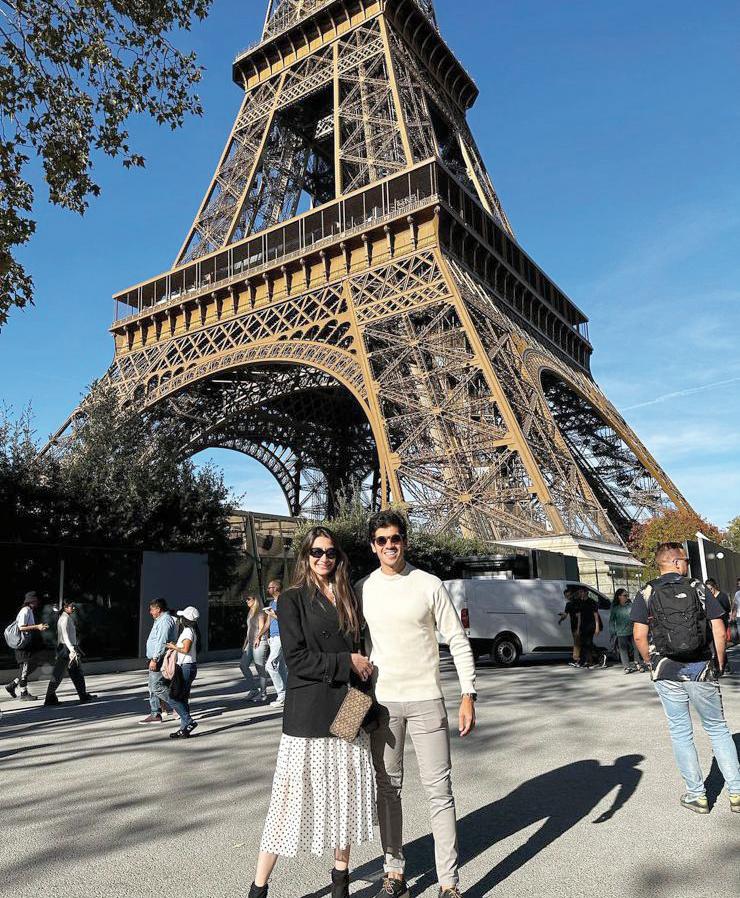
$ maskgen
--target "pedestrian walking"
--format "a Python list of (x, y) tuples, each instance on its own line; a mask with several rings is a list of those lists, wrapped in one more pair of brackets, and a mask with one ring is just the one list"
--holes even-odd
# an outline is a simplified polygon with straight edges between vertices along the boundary
[(181, 723), (180, 728), (170, 734), (170, 739), (189, 738), (198, 723), (192, 718), (189, 703), (192, 685), (197, 675), (197, 654), (202, 641), (198, 623), (200, 613), (195, 607), (189, 606), (177, 612), (178, 640), (166, 643), (166, 649), (176, 652), (176, 674), (171, 683), (168, 702), (178, 715)]
[(176, 639), (178, 632), (176, 622), (168, 611), (167, 602), (163, 599), (159, 598), (152, 601), (149, 606), (149, 612), (154, 622), (146, 644), (150, 713), (139, 722), (143, 724), (163, 723), (163, 707), (166, 708), (169, 697), (169, 689), (162, 676), (161, 667), (165, 655), (167, 643)]
[(283, 726), (271, 797), (250, 898), (266, 898), (268, 882), (279, 856), (292, 857), (303, 851), (318, 855), (330, 850), (334, 852), (331, 892), (333, 898), (348, 898), (350, 847), (372, 840), (375, 817), (375, 792), (369, 737), (362, 729), (353, 743), (331, 735), (330, 728), (346, 698), (349, 684), (360, 687), (371, 679), (372, 664), (360, 651), (360, 611), (349, 581), (348, 559), (330, 530), (318, 526), (307, 533), (298, 553), (293, 587), (281, 595), (278, 612), (288, 674)]
[(459, 736), (467, 736), (475, 727), (475, 666), (470, 644), (448, 593), (441, 580), (406, 563), (407, 529), (405, 519), (393, 512), (379, 512), (369, 520), (370, 546), (380, 566), (357, 587), (371, 645), (370, 659), (378, 671), (375, 692), (379, 708), (379, 727), (371, 735), (378, 794), (378, 812), (384, 859), (385, 878), (379, 896), (391, 898), (408, 895), (403, 847), (402, 793), (404, 770), (404, 749), (407, 733), (412, 739), (423, 787), (429, 802), (439, 894), (451, 898), (459, 895), (458, 852), (455, 804), (452, 790), (449, 723), (441, 689), (437, 631), (449, 647), (460, 682), (461, 700), (458, 715)]
[[(724, 612), (712, 593), (704, 595), (701, 583), (690, 578), (688, 557), (680, 543), (666, 542), (658, 547), (654, 558), (661, 575), (637, 593), (631, 613), (635, 642), (645, 663), (650, 665), (654, 685), (664, 709), (679, 771), (687, 789), (680, 800), (682, 806), (701, 814), (709, 813), (704, 779), (694, 741), (691, 708), (695, 711), (711, 740), (715, 758), (727, 785), (732, 812), (740, 813), (740, 765), (736, 748), (725, 718), (720, 687), (716, 676), (723, 671), (726, 662)], [(716, 666), (713, 662), (707, 630), (707, 619), (710, 623), (716, 649)]]
[[(602, 625), (597, 604), (589, 598), (588, 591), (585, 587), (577, 587), (576, 592), (576, 600), (578, 604), (578, 632), (581, 650), (580, 667), (590, 669), (594, 667), (594, 638), (601, 633)], [(607, 661), (606, 654), (601, 658), (601, 666), (605, 668)]]
[(572, 658), (568, 665), (574, 668), (580, 667), (581, 651), (579, 630), (578, 628), (580, 605), (575, 596), (575, 587), (569, 586), (562, 591), (566, 602), (564, 610), (559, 614), (558, 621), (558, 625), (561, 625), (566, 618), (570, 618), (570, 623), (573, 643)]
[(722, 620), (725, 626), (728, 626), (732, 609), (732, 603), (728, 594), (721, 590), (716, 580), (710, 578), (705, 581), (705, 587), (714, 597), (723, 610)]
[(55, 663), (45, 697), (45, 706), (52, 706), (60, 703), (56, 693), (65, 675), (68, 674), (76, 690), (81, 704), (88, 703), (94, 700), (95, 696), (87, 692), (84, 674), (81, 663), (82, 654), (79, 647), (74, 616), (77, 608), (73, 600), (63, 602), (62, 610), (57, 623), (57, 642)]
[(633, 640), (633, 625), (631, 619), (632, 602), (626, 589), (622, 588), (616, 590), (609, 618), (609, 632), (616, 645), (625, 674), (629, 674), (646, 668), (642, 665), (639, 654)]
[(36, 701), (37, 697), (28, 691), (28, 679), (30, 675), (37, 666), (38, 654), (42, 647), (41, 633), (49, 629), (46, 623), (36, 623), (35, 615), (39, 607), (39, 600), (35, 591), (30, 591), (25, 594), (24, 603), (17, 615), (15, 621), (23, 639), (22, 643), (15, 651), (15, 658), (19, 669), (18, 676), (9, 684), (5, 686), (6, 691), (13, 697), (17, 697), (22, 701)]
[(731, 621), (737, 621), (738, 617), (740, 614), (740, 578), (738, 578), (736, 582), (736, 591), (734, 595), (734, 600), (730, 615)]
[(282, 588), (282, 580), (272, 580), (268, 585), (267, 590), (270, 600), (269, 606), (265, 611), (270, 620), (269, 631), (269, 658), (267, 666), (268, 673), (276, 690), (276, 699), (270, 703), (270, 707), (282, 707), (285, 701), (288, 672), (282, 646), (277, 608)]
[[(243, 675), (247, 683), (247, 690), (246, 701), (265, 701), (267, 697), (267, 675), (266, 666), (269, 649), (268, 635), (270, 623), (268, 615), (263, 610), (261, 600), (256, 596), (247, 596), (248, 616), (248, 625), (240, 666)], [(253, 663), (257, 671), (257, 680), (253, 674), (251, 668)]]
[[(721, 590), (715, 579), (711, 578), (705, 581), (705, 589), (713, 595), (723, 611), (722, 622), (725, 628), (726, 638), (726, 643), (731, 645), (730, 618), (733, 604), (728, 594)], [(713, 653), (716, 655), (716, 647), (712, 638)], [(708, 635), (712, 636), (711, 627)]]

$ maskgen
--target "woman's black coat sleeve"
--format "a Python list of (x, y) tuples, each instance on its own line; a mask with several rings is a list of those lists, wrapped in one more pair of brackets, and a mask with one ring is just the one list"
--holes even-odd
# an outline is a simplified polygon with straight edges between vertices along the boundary
[(278, 604), (278, 617), (281, 642), (286, 663), (289, 673), (303, 680), (331, 683), (349, 683), (351, 672), (351, 652), (325, 652), (315, 649), (315, 640), (321, 638), (321, 633), (306, 632), (310, 624), (303, 613), (303, 598), (299, 590), (289, 590), (281, 595)]

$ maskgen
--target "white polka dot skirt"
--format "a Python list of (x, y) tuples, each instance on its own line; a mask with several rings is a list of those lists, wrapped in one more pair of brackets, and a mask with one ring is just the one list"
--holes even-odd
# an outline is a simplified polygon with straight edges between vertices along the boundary
[(283, 735), (280, 743), (270, 805), (261, 844), (262, 851), (289, 857), (305, 852), (320, 856), (328, 850), (341, 849), (373, 840), (373, 827), (377, 820), (374, 772), (371, 757), (369, 736), (362, 731), (353, 744), (337, 738), (302, 738)]

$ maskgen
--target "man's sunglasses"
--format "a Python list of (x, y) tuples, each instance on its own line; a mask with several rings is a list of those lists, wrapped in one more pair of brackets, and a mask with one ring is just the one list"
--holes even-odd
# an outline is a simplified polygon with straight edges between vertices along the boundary
[(395, 546), (400, 545), (403, 541), (403, 536), (399, 534), (394, 534), (389, 537), (381, 536), (376, 536), (374, 539), (375, 544), (382, 548), (388, 543)]
[(330, 560), (335, 560), (337, 557), (337, 550), (334, 548), (325, 549), (317, 548), (313, 548), (308, 551), (310, 556), (315, 559), (321, 559), (325, 555)]

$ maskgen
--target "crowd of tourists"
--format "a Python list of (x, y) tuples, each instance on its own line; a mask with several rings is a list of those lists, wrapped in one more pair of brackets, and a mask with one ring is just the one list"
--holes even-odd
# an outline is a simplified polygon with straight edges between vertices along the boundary
[[(279, 857), (332, 852), (331, 898), (348, 898), (350, 848), (371, 840), (378, 824), (385, 874), (379, 898), (406, 898), (402, 800), (405, 741), (410, 736), (429, 806), (440, 898), (459, 896), (457, 824), (453, 792), (449, 724), (441, 686), (437, 633), (449, 648), (456, 670), (460, 695), (456, 729), (463, 738), (476, 728), (476, 674), (472, 650), (457, 612), (442, 581), (408, 563), (406, 521), (391, 510), (375, 515), (369, 521), (369, 543), (379, 565), (369, 576), (353, 585), (347, 557), (333, 533), (324, 527), (311, 528), (300, 546), (292, 586), (283, 592), (281, 581), (270, 581), (268, 607), (256, 595), (247, 597), (248, 619), (241, 663), (249, 702), (266, 702), (268, 677), (275, 687), (274, 707), (282, 707), (282, 734), (250, 898), (266, 898), (270, 878)], [(686, 787), (680, 805), (702, 815), (710, 812), (695, 744), (690, 711), (696, 713), (711, 741), (716, 761), (725, 779), (731, 811), (740, 814), (740, 766), (738, 754), (724, 714), (719, 679), (726, 670), (728, 633), (736, 626), (740, 604), (740, 579), (733, 602), (711, 580), (705, 584), (690, 578), (687, 554), (677, 542), (659, 545), (655, 559), (660, 575), (631, 598), (624, 589), (618, 590), (609, 614), (609, 631), (625, 672), (649, 671), (666, 716), (676, 762)], [(150, 605), (153, 624), (147, 643), (150, 713), (141, 723), (158, 724), (174, 710), (181, 722), (170, 738), (188, 738), (197, 725), (188, 706), (201, 640), (198, 609), (189, 606), (171, 615), (162, 599)], [(561, 622), (569, 617), (573, 635), (573, 665), (594, 667), (594, 638), (603, 626), (599, 610), (579, 587), (567, 591)], [(93, 699), (85, 690), (73, 619), (75, 605), (67, 603), (57, 625), (57, 659), (45, 703), (54, 704), (59, 683), (68, 670), (82, 702)], [(27, 685), (34, 653), (33, 641), (47, 626), (34, 620), (39, 598), (29, 593), (12, 629), (24, 644), (16, 649), (20, 675), (5, 689), (22, 700), (32, 700)]]

